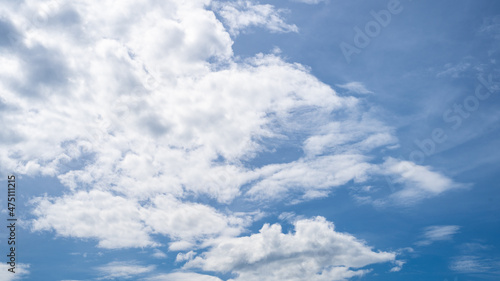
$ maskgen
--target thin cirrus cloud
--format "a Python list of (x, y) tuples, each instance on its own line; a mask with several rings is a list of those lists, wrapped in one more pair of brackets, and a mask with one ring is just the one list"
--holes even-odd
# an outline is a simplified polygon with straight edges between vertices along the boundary
[(348, 91), (349, 93), (358, 94), (373, 94), (373, 92), (367, 89), (363, 83), (359, 82), (348, 82), (350, 83), (343, 84), (339, 84), (335, 85), (337, 86)]
[(292, 1), (304, 3), (309, 4), (318, 4), (322, 2), (326, 2), (328, 0), (292, 0)]
[(228, 27), (231, 34), (236, 35), (242, 31), (252, 26), (263, 27), (273, 32), (285, 33), (288, 32), (298, 32), (298, 29), (296, 25), (286, 23), (282, 16), (284, 10), (276, 10), (273, 5), (267, 4), (259, 4), (246, 0), (240, 0), (232, 2), (213, 2), (212, 6), (217, 13), (222, 17), (224, 22)]
[(416, 244), (420, 246), (427, 246), (435, 242), (440, 241), (445, 241), (452, 240), (453, 236), (459, 231), (460, 227), (455, 225), (446, 225), (442, 226), (431, 226), (426, 228), (423, 235), (424, 239), (420, 241), (419, 240)]
[(156, 249), (154, 249), (152, 256), (155, 258), (159, 259), (163, 259), (167, 258), (167, 254), (166, 254), (160, 250)]

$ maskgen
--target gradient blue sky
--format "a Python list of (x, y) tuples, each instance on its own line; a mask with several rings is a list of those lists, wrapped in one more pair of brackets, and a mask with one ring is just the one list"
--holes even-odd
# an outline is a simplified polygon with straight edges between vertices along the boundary
[[(3, 1), (0, 5), (0, 172), (6, 183), (7, 174), (16, 174), (18, 187), (17, 274), (8, 273), (5, 261), (0, 267), (0, 280), (198, 280), (202, 281), (355, 280), (500, 280), (499, 142), (500, 138), (500, 2), (492, 0), (419, 1), (403, 0), (350, 1), (346, 0), (248, 1), (52, 1)], [(6, 189), (0, 198), (2, 220), (6, 222)], [(372, 34), (361, 47), (358, 30)], [(346, 56), (341, 46), (356, 48), (356, 52)], [(375, 13), (386, 20), (377, 24)], [(0, 249), (7, 254), (6, 240)], [(7, 237), (5, 226), (0, 234)]]

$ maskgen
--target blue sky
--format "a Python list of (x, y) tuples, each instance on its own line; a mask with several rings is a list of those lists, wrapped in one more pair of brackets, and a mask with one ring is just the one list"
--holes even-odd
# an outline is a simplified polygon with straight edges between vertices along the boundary
[[(0, 171), (6, 188), (9, 173), (17, 176), (17, 273), (11, 274), (5, 261), (1, 266), (0, 280), (81, 280), (207, 281), (348, 280), (498, 280), (500, 276), (500, 194), (498, 187), (500, 96), (500, 4), (496, 1), (327, 0), (265, 1), (49, 1), (5, 1), (0, 4)], [(6, 190), (0, 198), (2, 221), (7, 222)], [(9, 253), (5, 237), (1, 252)], [(5, 226), (0, 235), (7, 237)]]

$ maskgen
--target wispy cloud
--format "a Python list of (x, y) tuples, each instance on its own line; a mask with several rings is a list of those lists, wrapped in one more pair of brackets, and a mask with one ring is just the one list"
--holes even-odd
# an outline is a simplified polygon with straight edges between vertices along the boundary
[(102, 275), (102, 279), (128, 279), (135, 278), (139, 275), (150, 273), (155, 270), (155, 266), (143, 266), (135, 262), (112, 262), (105, 265), (96, 268), (98, 272)]
[(373, 92), (367, 89), (363, 83), (359, 82), (348, 82), (350, 83), (342, 84), (337, 84), (336, 86), (347, 90), (351, 93), (358, 94), (373, 94)]
[(483, 24), (480, 29), (480, 31), (490, 35), (494, 38), (498, 40), (500, 40), (500, 15), (495, 15), (497, 16), (486, 17), (483, 22)]
[(496, 261), (491, 259), (479, 257), (480, 256), (460, 256), (453, 259), (450, 265), (450, 269), (462, 273), (493, 273), (500, 274), (500, 261)]
[(138, 204), (124, 198), (118, 196), (114, 196), (109, 193), (95, 190), (88, 192), (79, 192), (71, 196), (65, 196), (57, 199), (47, 198), (40, 198), (34, 201), (35, 207), (34, 214), (39, 217), (33, 221), (33, 230), (54, 230), (61, 236), (99, 239), (99, 247), (108, 248), (137, 247), (155, 246), (156, 244), (149, 236), (145, 226), (141, 220), (141, 216)]
[(152, 255), (154, 258), (161, 259), (167, 258), (167, 256), (163, 251), (156, 249), (153, 250), (153, 255)]
[[(393, 195), (396, 200), (407, 201), (435, 196), (457, 187), (454, 181), (430, 168), (394, 160), (381, 164), (372, 161), (377, 150), (399, 143), (394, 128), (380, 121), (359, 96), (372, 93), (361, 81), (337, 85), (348, 92), (341, 95), (315, 77), (307, 67), (283, 59), (278, 52), (241, 59), (233, 54), (233, 36), (252, 27), (264, 28), (273, 32), (297, 32), (298, 28), (284, 20), (285, 10), (252, 1), (218, 1), (209, 6), (203, 1), (121, 1), (118, 10), (116, 1), (76, 1), (50, 7), (43, 19), (30, 23), (30, 13), (40, 11), (36, 1), (25, 2), (22, 9), (6, 5), (0, 21), (0, 28), (13, 36), (0, 39), (2, 51), (0, 75), (0, 124), (7, 124), (0, 135), (0, 169), (24, 175), (55, 177), (67, 188), (62, 196), (43, 196), (33, 200), (32, 231), (53, 231), (56, 236), (93, 240), (99, 248), (114, 249), (164, 246), (173, 251), (182, 251), (176, 262), (186, 262), (187, 267), (239, 274), (238, 280), (311, 280), (317, 278), (340, 280), (365, 274), (370, 270), (363, 268), (378, 263), (394, 263), (393, 271), (398, 271), (403, 264), (393, 252), (375, 251), (353, 235), (337, 232), (332, 223), (323, 218), (305, 219), (299, 216), (293, 218), (294, 233), (284, 233), (280, 225), (265, 224), (257, 234), (248, 230), (259, 217), (258, 212), (236, 213), (228, 207), (237, 200), (269, 206), (278, 201), (298, 202), (328, 196), (332, 190), (353, 182), (363, 184), (372, 177), (390, 175), (404, 187)], [(96, 268), (103, 278), (130, 279), (153, 273), (155, 266), (116, 261)], [(253, 166), (244, 164), (268, 152), (268, 143), (291, 142), (301, 151), (298, 156), (290, 160)], [(221, 280), (216, 277), (187, 272), (153, 276), (159, 280)], [(152, 257), (165, 258), (165, 252), (155, 250)], [(408, 164), (412, 171), (398, 169), (403, 164)]]
[(432, 226), (428, 227), (425, 229), (423, 234), (424, 238), (423, 240), (417, 242), (416, 245), (423, 246), (427, 246), (435, 242), (440, 241), (445, 241), (452, 240), (453, 236), (459, 231), (460, 227), (455, 225), (444, 225), (442, 226)]
[(394, 262), (395, 266), (389, 270), (391, 271), (389, 272), (398, 272), (402, 270), (403, 266), (406, 262), (405, 261), (397, 260), (395, 261)]
[(175, 261), (177, 262), (181, 262), (188, 261), (192, 259), (196, 256), (196, 253), (194, 251), (190, 251), (186, 253), (178, 253), (178, 254)]

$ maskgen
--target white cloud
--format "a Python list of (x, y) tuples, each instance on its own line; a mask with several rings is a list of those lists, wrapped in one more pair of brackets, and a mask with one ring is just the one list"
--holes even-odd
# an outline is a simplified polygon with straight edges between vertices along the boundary
[(332, 223), (328, 222), (322, 217), (311, 219), (298, 220), (294, 223), (295, 233), (282, 234), (281, 226), (277, 224), (272, 225), (266, 224), (258, 233), (248, 236), (215, 241), (211, 249), (187, 263), (184, 268), (200, 268), (206, 271), (229, 272), (237, 275), (234, 281), (241, 280), (249, 281), (256, 280), (266, 281), (277, 280), (344, 280), (354, 276), (361, 276), (370, 271), (363, 268), (371, 264), (395, 261), (395, 254), (388, 252), (375, 252), (363, 242), (348, 234), (336, 232)]
[(474, 243), (465, 243), (461, 245), (460, 246), (461, 251), (467, 253), (475, 253), (481, 251), (487, 250), (491, 248), (491, 246), (489, 245), (485, 245), (480, 243), (476, 243), (472, 242)]
[(188, 261), (192, 259), (196, 256), (196, 253), (194, 251), (190, 251), (186, 253), (178, 253), (177, 257), (176, 258), (176, 262), (181, 262)]
[(170, 249), (175, 250), (182, 250), (184, 249), (179, 242), (188, 242), (184, 245), (195, 245), (197, 241), (219, 236), (230, 237), (239, 235), (252, 220), (251, 216), (242, 217), (234, 216), (228, 216), (218, 212), (213, 208), (205, 205), (192, 203), (182, 203), (172, 198), (165, 196), (159, 196), (151, 200), (154, 203), (143, 211), (145, 224), (152, 228), (152, 232), (169, 236), (176, 242), (171, 245)]
[[(310, 136), (304, 146), (308, 156), (356, 150), (344, 156), (348, 163), (335, 163), (339, 167), (352, 164), (351, 156), (394, 141), (392, 133), (385, 128), (376, 131), (370, 116), (363, 116), (361, 124), (336, 122), (338, 137), (346, 139), (340, 147), (330, 145), (339, 142), (326, 126), (317, 125), (332, 122), (327, 119), (332, 112), (348, 108), (354, 112), (352, 117), (357, 118), (355, 98), (338, 97), (333, 90), (308, 73), (301, 65), (287, 63), (275, 55), (258, 55), (242, 63), (232, 62), (231, 39), (213, 13), (205, 9), (207, 2), (184, 2), (168, 1), (162, 4), (147, 2), (140, 5), (125, 1), (119, 9), (104, 13), (112, 3), (106, 0), (96, 3), (65, 3), (65, 10), (53, 9), (54, 16), (68, 10), (78, 15), (71, 26), (58, 25), (26, 26), (19, 11), (11, 11), (11, 19), (19, 32), (29, 33), (29, 44), (23, 41), (13, 54), (11, 60), (23, 62), (42, 50), (47, 56), (40, 66), (54, 65), (53, 70), (65, 79), (55, 81), (38, 73), (18, 72), (19, 80), (46, 82), (44, 88), (27, 83), (36, 98), (15, 92), (23, 91), (12, 84), (12, 77), (2, 76), (6, 108), (17, 111), (2, 116), (2, 122), (16, 124), (16, 131), (5, 133), (9, 140), (1, 143), (0, 162), (5, 169), (33, 175), (57, 175), (63, 184), (74, 190), (82, 188), (96, 188), (116, 192), (122, 196), (136, 200), (146, 200), (159, 194), (171, 194), (177, 197), (207, 195), (221, 202), (228, 202), (241, 195), (239, 187), (263, 176), (240, 165), (241, 159), (248, 159), (263, 151), (261, 138), (283, 139), (290, 133), (309, 131)], [(320, 189), (305, 190), (305, 199), (328, 195), (326, 185)], [(332, 160), (331, 155), (324, 158), (296, 161), (298, 167)], [(217, 58), (222, 65), (206, 63), (208, 58)], [(341, 175), (335, 182), (344, 182), (349, 176)], [(338, 168), (326, 167), (324, 173)], [(214, 162), (222, 157), (226, 162)], [(358, 128), (349, 130), (351, 124)], [(42, 93), (39, 89), (51, 89)], [(140, 17), (141, 12), (149, 16)], [(348, 143), (357, 140), (353, 146)]]
[(459, 231), (460, 227), (455, 225), (447, 225), (445, 226), (431, 226), (426, 228), (423, 235), (424, 236), (424, 240), (418, 242), (415, 244), (422, 246), (426, 246), (432, 244), (433, 242), (451, 240), (455, 234)]
[(241, 31), (252, 26), (264, 27), (273, 32), (297, 32), (298, 30), (297, 26), (285, 22), (281, 15), (285, 11), (281, 10), (276, 10), (273, 5), (265, 4), (264, 5), (253, 3), (253, 1), (243, 0), (237, 0), (239, 1), (225, 2), (213, 2), (212, 5), (215, 11), (219, 13), (232, 34), (236, 35)]
[(500, 15), (496, 15), (491, 17), (487, 17), (483, 19), (483, 24), (480, 29), (481, 32), (492, 35), (493, 39), (499, 40), (500, 38)]
[(391, 271), (389, 272), (397, 272), (401, 271), (403, 266), (406, 262), (405, 261), (397, 260), (395, 261), (394, 262), (395, 266), (389, 270)]
[(100, 273), (103, 276), (102, 279), (115, 279), (117, 278), (122, 279), (126, 279), (137, 278), (137, 275), (141, 275), (145, 274), (150, 273), (155, 269), (155, 266), (143, 266), (134, 262), (111, 262), (107, 264), (96, 268)]
[(394, 129), (377, 120), (370, 111), (362, 112), (363, 108), (354, 103), (352, 104), (346, 104), (344, 114), (348, 116), (346, 119), (337, 118), (335, 122), (329, 122), (323, 119), (322, 126), (317, 127), (317, 131), (304, 141), (304, 152), (309, 157), (325, 154), (354, 154), (361, 153), (365, 154), (377, 148), (397, 144), (398, 141), (393, 132)]
[[(228, 2), (192, 1), (120, 1), (105, 0), (101, 1), (58, 1), (61, 5), (46, 6), (35, 1), (27, 1), (20, 6), (2, 5), (1, 28), (6, 29), (14, 40), (1, 40), (2, 55), (0, 61), (9, 65), (0, 71), (0, 124), (5, 128), (0, 137), (0, 170), (26, 175), (57, 177), (67, 188), (63, 196), (34, 199), (33, 231), (53, 231), (60, 236), (97, 240), (100, 248), (159, 247), (154, 235), (168, 238), (170, 250), (192, 250), (223, 237), (229, 241), (242, 234), (258, 215), (254, 214), (238, 214), (190, 201), (208, 196), (222, 204), (253, 198), (307, 200), (327, 196), (332, 189), (352, 181), (363, 182), (371, 175), (385, 174), (370, 162), (372, 150), (397, 143), (393, 129), (376, 120), (375, 115), (364, 107), (358, 98), (337, 95), (333, 89), (316, 78), (303, 65), (285, 62), (278, 54), (258, 54), (243, 61), (233, 56), (231, 32), (236, 33), (250, 26), (261, 26), (276, 32), (296, 32), (296, 26), (285, 23), (280, 9), (247, 1)], [(270, 150), (267, 143), (294, 142), (304, 153), (291, 161), (251, 168), (242, 164)], [(426, 168), (415, 166), (419, 176), (430, 176), (429, 186), (418, 177), (395, 171), (388, 165), (389, 172), (417, 187), (405, 191), (424, 190), (423, 194), (437, 194), (449, 189), (450, 180)], [(364, 273), (339, 267), (325, 270), (324, 275), (347, 276)], [(359, 92), (368, 91), (359, 83), (349, 86)], [(227, 23), (227, 30), (211, 9), (215, 9)], [(41, 13), (44, 17), (34, 21), (32, 15)]]
[(453, 78), (459, 78), (463, 72), (467, 71), (471, 66), (471, 63), (461, 62), (455, 65), (451, 64), (446, 64), (445, 66), (445, 70), (437, 74), (437, 77), (450, 76)]
[(134, 202), (118, 196), (114, 196), (107, 192), (94, 190), (89, 192), (81, 191), (72, 195), (68, 195), (58, 198), (40, 198), (35, 201), (36, 206), (34, 213), (38, 218), (33, 221), (33, 230), (55, 230), (58, 235), (69, 237), (84, 238), (94, 238), (99, 240), (99, 246), (105, 248), (140, 247), (153, 246), (157, 244), (148, 236), (148, 230), (141, 220), (140, 206)]
[[(118, 7), (112, 8), (114, 1), (86, 2), (64, 2), (65, 8), (52, 7), (47, 20), (33, 25), (23, 20), (26, 13), (38, 10), (32, 2), (28, 3), (25, 10), (10, 10), (6, 19), (24, 39), (11, 48), (8, 59), (19, 70), (0, 75), (2, 106), (6, 109), (0, 117), (2, 123), (17, 129), (2, 134), (0, 155), (2, 170), (10, 170), (22, 174), (56, 176), (70, 189), (68, 195), (58, 198), (40, 198), (35, 201), (34, 230), (53, 230), (60, 236), (98, 239), (100, 247), (110, 248), (154, 246), (150, 233), (158, 233), (172, 238), (171, 250), (193, 247), (202, 236), (237, 235), (243, 227), (241, 218), (222, 215), (212, 208), (179, 200), (187, 196), (209, 196), (221, 202), (229, 202), (240, 195), (240, 186), (254, 179), (252, 172), (241, 166), (240, 161), (262, 150), (260, 139), (267, 137), (282, 137), (273, 124), (277, 118), (287, 119), (296, 109), (317, 108), (326, 112), (342, 107), (349, 100), (336, 96), (334, 91), (311, 75), (300, 65), (287, 63), (275, 55), (258, 55), (244, 62), (236, 63), (232, 61), (231, 39), (213, 13), (205, 9), (207, 2), (201, 1), (179, 2), (175, 1), (134, 3), (125, 1)], [(160, 219), (169, 219), (179, 213), (168, 213), (165, 206), (148, 207), (139, 203), (156, 197), (155, 202), (168, 197), (168, 202), (192, 214), (196, 221), (173, 222), (175, 228), (166, 228)], [(57, 17), (69, 11), (73, 12), (72, 24), (57, 25)], [(208, 58), (214, 58), (219, 62), (207, 63)], [(202, 228), (204, 222), (215, 223)], [(225, 161), (216, 163), (222, 157)]]
[(347, 90), (351, 93), (360, 94), (373, 94), (373, 92), (368, 90), (363, 83), (359, 82), (348, 82), (350, 83), (342, 84), (337, 84), (336, 86)]
[(398, 204), (411, 204), (423, 199), (439, 195), (447, 191), (459, 188), (463, 188), (464, 184), (459, 184), (438, 172), (432, 171), (430, 167), (418, 165), (412, 162), (399, 160), (389, 157), (380, 167), (380, 173), (384, 174), (388, 176), (389, 184), (402, 184), (403, 188), (395, 192), (391, 195), (391, 199)]
[(167, 256), (163, 251), (156, 249), (153, 250), (153, 255), (152, 255), (154, 258), (161, 259), (167, 258)]
[(452, 261), (450, 265), (450, 269), (462, 273), (491, 273), (500, 274), (499, 268), (500, 264), (500, 261), (496, 261), (491, 259), (484, 258), (476, 256), (458, 256), (460, 257), (455, 257)]
[(24, 279), (26, 276), (30, 274), (29, 270), (30, 266), (29, 264), (17, 263), (16, 262), (15, 273), (13, 273), (7, 270), (12, 267), (4, 262), (3, 262), (1, 263), (0, 264), (0, 280), (5, 281), (15, 281)]
[(332, 188), (341, 186), (352, 180), (357, 183), (366, 181), (374, 174), (384, 173), (373, 164), (369, 163), (370, 158), (367, 154), (375, 149), (392, 145), (398, 141), (394, 135), (393, 129), (376, 120), (370, 111), (362, 113), (362, 106), (358, 105), (356, 100), (349, 100), (344, 102), (344, 118), (339, 118), (333, 122), (316, 112), (311, 116), (307, 113), (302, 113), (304, 119), (312, 121), (303, 125), (308, 128), (302, 131), (309, 134), (303, 143), (304, 156), (297, 160), (288, 163), (267, 165), (255, 171), (256, 182), (250, 189), (247, 194), (254, 198), (261, 199), (273, 199), (299, 195), (305, 200), (328, 196)]
[(169, 196), (159, 196), (153, 199), (150, 205), (142, 206), (135, 201), (118, 196), (114, 196), (108, 192), (94, 190), (89, 192), (80, 192), (58, 198), (40, 198), (34, 201), (36, 206), (34, 213), (38, 218), (33, 221), (33, 230), (54, 230), (61, 236), (81, 238), (93, 238), (99, 241), (99, 247), (108, 248), (140, 247), (155, 246), (160, 245), (151, 238), (150, 234), (164, 234), (172, 239), (170, 250), (181, 250), (187, 247), (193, 247), (200, 241), (216, 236), (234, 236), (240, 234), (253, 218), (249, 215), (237, 216), (227, 216), (206, 205), (191, 203), (183, 203)]

